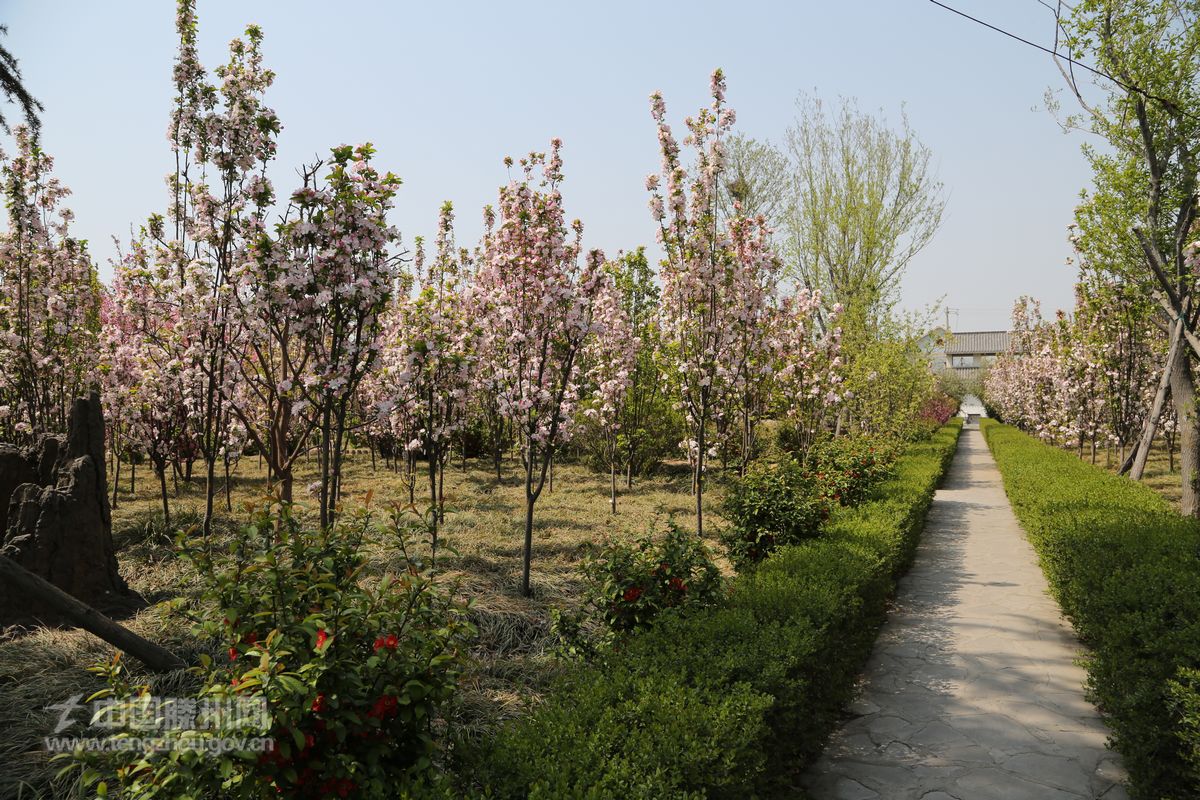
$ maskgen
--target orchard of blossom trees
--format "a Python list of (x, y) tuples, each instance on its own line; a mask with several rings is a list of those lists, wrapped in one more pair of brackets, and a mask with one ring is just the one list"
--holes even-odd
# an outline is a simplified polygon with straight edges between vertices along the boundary
[[(940, 188), (913, 133), (841, 117), (871, 132), (852, 164), (870, 172), (877, 202), (857, 197), (860, 176), (792, 197), (826, 204), (805, 229), (853, 234), (844, 276), (814, 282), (773, 229), (781, 203), (747, 158), (767, 152), (737, 134), (723, 71), (712, 72), (705, 106), (676, 123), (661, 92), (651, 93), (644, 122), (651, 174), (628, 187), (646, 206), (643, 238), (603, 252), (569, 211), (567, 143), (557, 138), (519, 158), (497, 158), (498, 187), (476, 242), (455, 234), (465, 206), (447, 201), (417, 219), (397, 219), (400, 154), (340, 143), (309, 164), (278, 164), (283, 123), (269, 99), (276, 76), (263, 62), (263, 31), (250, 25), (214, 71), (200, 64), (196, 0), (179, 0), (164, 193), (129, 231), (103, 274), (73, 229), (65, 188), (33, 131), (17, 129), (14, 153), (0, 155), (9, 224), (0, 237), (0, 442), (21, 460), (65, 430), (76, 397), (100, 393), (108, 463), (98, 487), (105, 537), (133, 589), (153, 601), (124, 632), (165, 639), (189, 666), (182, 708), (249, 699), (266, 707), (257, 720), (210, 720), (216, 729), (158, 731), (186, 747), (76, 749), (64, 770), (12, 730), (0, 749), (23, 753), (30, 784), (127, 798), (192, 797), (461, 797), (455, 781), (495, 783), (498, 797), (527, 797), (531, 787), (518, 773), (540, 763), (523, 755), (487, 761), (506, 774), (454, 776), (469, 749), (503, 733), (512, 699), (544, 692), (551, 672), (596, 667), (624, 651), (623, 636), (667, 618), (712, 613), (711, 641), (729, 649), (732, 684), (700, 687), (638, 667), (603, 690), (644, 692), (652, 715), (705, 733), (704, 757), (749, 787), (756, 769), (728, 753), (766, 753), (770, 718), (800, 719), (790, 711), (843, 691), (805, 674), (856, 653), (833, 639), (790, 663), (784, 683), (755, 660), (812, 637), (811, 615), (873, 630), (899, 536), (920, 517), (954, 443), (957, 401), (944, 392), (918, 344), (928, 328), (894, 313), (891, 282), (940, 221)], [(114, 719), (152, 697), (136, 662), (78, 663), (96, 651), (80, 649), (78, 658), (54, 657), (74, 689), (84, 666)], [(264, 734), (268, 749), (212, 752), (194, 741), (249, 731)], [(773, 588), (763, 614), (733, 606), (762, 575)], [(915, 218), (893, 212), (916, 197), (923, 209), (917, 243), (897, 251)], [(791, 547), (802, 568), (771, 578), (767, 558)], [(668, 766), (649, 750), (654, 773), (671, 781), (709, 768)], [(744, 676), (788, 685), (779, 706)], [(630, 701), (606, 694), (570, 707), (607, 709)], [(429, 225), (433, 236), (402, 238), (401, 230)], [(0, 714), (18, 713), (6, 686)]]
[[(1170, 361), (1181, 344), (1173, 326), (1164, 324), (1134, 288), (1088, 268), (1085, 261), (1076, 290), (1076, 305), (1071, 313), (1059, 310), (1053, 319), (1044, 319), (1039, 302), (1026, 296), (1016, 302), (1013, 311), (1009, 350), (1001, 354), (985, 374), (984, 396), (993, 414), (1056, 445), (1072, 449), (1096, 462), (1098, 449), (1104, 449), (1109, 460), (1115, 453), (1122, 471), (1132, 470), (1133, 477), (1141, 478), (1154, 437), (1160, 433), (1167, 449), (1170, 470), (1174, 468), (1178, 418), (1175, 405), (1169, 402), (1169, 376), (1161, 367)], [(1200, 249), (1200, 242), (1191, 246), (1189, 262)]]
[[(506, 165), (511, 173), (495, 204), (482, 210), (487, 230), (473, 250), (457, 246), (452, 205), (443, 206), (430, 256), (419, 238), (409, 254), (388, 217), (400, 179), (379, 167), (371, 144), (333, 147), (324, 160), (300, 166), (298, 186), (278, 189), (268, 177), (282, 124), (265, 99), (275, 75), (262, 64), (262, 31), (252, 26), (229, 46), (229, 61), (210, 74), (198, 61), (195, 4), (182, 2), (168, 137), (173, 163), (164, 204), (123, 245), (106, 286), (82, 243), (72, 238), (64, 188), (34, 136), (22, 129), (3, 169), (10, 225), (0, 244), (0, 440), (28, 443), (41, 433), (63, 430), (69, 400), (96, 384), (102, 389), (115, 477), (145, 461), (155, 476), (165, 521), (172, 517), (169, 484), (199, 479), (205, 487), (204, 534), (229, 493), (230, 467), (246, 451), (261, 456), (273, 495), (286, 502), (305, 494), (314, 497), (322, 528), (338, 514), (345, 455), (351, 445), (381, 446), (405, 460), (412, 481), (418, 458), (426, 463), (427, 521), (435, 553), (444, 512), (443, 475), (452, 454), (481, 439), (498, 472), (505, 453), (519, 452), (525, 489), (523, 589), (528, 593), (535, 508), (557, 457), (580, 430), (596, 441), (611, 480), (610, 510), (618, 512), (618, 472), (630, 486), (667, 418), (679, 420), (676, 455), (692, 467), (696, 530), (703, 533), (703, 497), (711, 460), (719, 456), (742, 473), (762, 447), (756, 438), (765, 417), (787, 419), (807, 444), (831, 430), (846, 397), (838, 306), (828, 306), (816, 291), (790, 291), (766, 219), (720, 201), (727, 142), (735, 119), (721, 70), (712, 73), (711, 104), (688, 119), (682, 144), (668, 122), (664, 97), (653, 94), (649, 106), (662, 158), (661, 172), (647, 177), (650, 217), (665, 255), (656, 278), (641, 249), (611, 258), (584, 245), (584, 226), (564, 211), (562, 141)], [(319, 477), (311, 486), (295, 487), (297, 462), (315, 456)]]

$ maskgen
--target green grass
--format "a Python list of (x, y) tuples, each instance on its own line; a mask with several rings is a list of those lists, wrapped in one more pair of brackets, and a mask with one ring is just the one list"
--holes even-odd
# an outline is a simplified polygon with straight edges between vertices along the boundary
[(699, 797), (798, 796), (793, 780), (820, 751), (853, 692), (858, 671), (869, 653), (897, 579), (910, 562), (936, 488), (953, 455), (960, 426), (958, 421), (942, 428), (931, 441), (910, 447), (893, 473), (862, 506), (837, 510), (822, 537), (778, 550), (755, 571), (738, 578), (727, 602), (718, 609), (661, 618), (652, 628), (635, 635), (597, 664), (583, 666), (562, 678), (533, 712), (512, 722), (465, 772), (500, 797), (675, 798)]
[(1200, 522), (1179, 516), (1157, 491), (1081, 461), (1074, 454), (1050, 447), (1015, 429), (984, 420), (984, 433), (1002, 473), (1007, 494), (1040, 559), (1053, 593), (1091, 651), (1086, 658), (1089, 694), (1103, 712), (1130, 775), (1132, 796), (1149, 800), (1200, 797), (1200, 675), (1194, 671), (1200, 667)]
[[(672, 513), (682, 528), (694, 530), (694, 506), (687, 469), (667, 468), (660, 475), (636, 480), (628, 493), (622, 487), (616, 516), (609, 511), (609, 477), (571, 463), (556, 467), (554, 491), (546, 490), (538, 502), (533, 561), (533, 598), (519, 594), (524, 516), (524, 493), (517, 464), (505, 463), (503, 480), (497, 482), (490, 464), (471, 461), (464, 472), (457, 462), (446, 471), (447, 516), (438, 563), (447, 581), (457, 581), (460, 594), (473, 600), (471, 615), (480, 632), (473, 653), (475, 665), (447, 722), (469, 739), (483, 737), (534, 702), (561, 668), (551, 651), (550, 609), (578, 604), (582, 586), (578, 569), (586, 544), (607, 538), (632, 539)], [(58, 714), (45, 708), (81, 692), (86, 696), (102, 686), (86, 668), (113, 656), (113, 648), (80, 630), (42, 629), (0, 642), (0, 797), (68, 796), (72, 786), (53, 781), (55, 770), (41, 749), (42, 737), (52, 731)], [(172, 526), (163, 525), (157, 481), (147, 468), (138, 468), (135, 494), (129, 493), (129, 467), (124, 465), (114, 518), (114, 537), (121, 573), (152, 605), (123, 624), (187, 657), (200, 653), (200, 645), (190, 637), (188, 620), (163, 612), (162, 601), (195, 597), (196, 577), (174, 554), (174, 529), (198, 525), (204, 498), (202, 481), (180, 482), (178, 496), (171, 487)], [(373, 471), (368, 454), (352, 454), (346, 469), (347, 505), (363, 504), (369, 491), (374, 509), (408, 501), (408, 489), (401, 474), (389, 471), (381, 461)], [(233, 478), (232, 512), (225, 510), (223, 494), (216, 535), (245, 519), (244, 504), (260, 501), (267, 485), (255, 458), (245, 458)], [(718, 513), (725, 477), (717, 471), (706, 494), (706, 530), (714, 533), (723, 523)], [(190, 677), (181, 673), (164, 676), (145, 676), (159, 693), (169, 694)], [(297, 499), (315, 507), (302, 488), (316, 477), (310, 465), (303, 465), (296, 479)], [(395, 551), (381, 548), (370, 556), (380, 568), (396, 557)], [(417, 502), (427, 488), (418, 472)]]

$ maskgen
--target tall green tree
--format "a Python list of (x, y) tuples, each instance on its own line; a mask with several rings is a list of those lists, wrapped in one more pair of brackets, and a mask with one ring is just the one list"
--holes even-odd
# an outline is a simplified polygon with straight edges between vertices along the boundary
[[(1181, 342), (1172, 348), (1164, 373), (1178, 421), (1181, 452), (1182, 512), (1200, 517), (1200, 423), (1198, 419), (1194, 361), (1200, 354), (1200, 304), (1196, 295), (1196, 266), (1191, 246), (1197, 215), (1197, 168), (1200, 155), (1200, 0), (1080, 0), (1060, 22), (1065, 49), (1073, 60), (1062, 68), (1083, 110), (1068, 121), (1099, 136), (1108, 147), (1084, 147), (1094, 172), (1094, 189), (1086, 195), (1078, 217), (1081, 247), (1098, 267), (1112, 271), (1137, 288), (1159, 308), (1161, 323)], [(1090, 63), (1100, 74), (1089, 87), (1078, 82), (1076, 63)]]
[(818, 98), (801, 95), (797, 102), (797, 118), (787, 135), (787, 151), (791, 166), (791, 203), (784, 225), (793, 277), (809, 289), (820, 290), (827, 300), (846, 307), (841, 325), (869, 324), (893, 304), (905, 267), (932, 239), (941, 224), (945, 203), (943, 188), (932, 165), (932, 151), (920, 141), (903, 112), (898, 127), (893, 127), (883, 114), (865, 113), (849, 98), (829, 107)]
[(740, 205), (741, 214), (750, 217), (762, 216), (772, 228), (781, 229), (792, 203), (793, 183), (791, 165), (786, 154), (770, 142), (757, 140), (742, 134), (733, 134), (724, 145), (725, 153), (724, 169), (719, 190), (719, 202), (721, 213), (727, 217), (735, 216), (735, 204)]

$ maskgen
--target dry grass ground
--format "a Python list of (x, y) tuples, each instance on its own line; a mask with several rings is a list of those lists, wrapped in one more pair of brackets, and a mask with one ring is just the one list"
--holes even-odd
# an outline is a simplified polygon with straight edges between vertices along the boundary
[[(1162, 439), (1156, 439), (1149, 455), (1142, 482), (1168, 500), (1175, 509), (1179, 507), (1181, 496), (1181, 478), (1179, 470), (1178, 452), (1173, 460), (1169, 458), (1166, 446)], [(1096, 464), (1116, 473), (1120, 466), (1120, 460), (1115, 453), (1109, 455), (1102, 453), (1097, 456)]]
[[(538, 502), (532, 577), (534, 597), (519, 594), (525, 494), (517, 464), (507, 463), (499, 483), (488, 464), (471, 462), (465, 471), (455, 463), (446, 472), (447, 515), (438, 562), (439, 570), (458, 584), (460, 593), (473, 601), (473, 618), (480, 632), (474, 654), (477, 663), (453, 712), (456, 726), (470, 735), (518, 712), (539, 693), (556, 669), (550, 626), (550, 609), (576, 604), (582, 585), (577, 570), (588, 543), (635, 537), (664, 522), (671, 513), (682, 527), (695, 529), (689, 475), (685, 469), (667, 470), (661, 475), (636, 481), (633, 490), (621, 492), (616, 516), (609, 512), (609, 477), (572, 464), (557, 467), (553, 492), (548, 487)], [(81, 631), (42, 630), (0, 643), (0, 798), (49, 796), (54, 769), (40, 750), (42, 737), (52, 732), (58, 714), (45, 708), (82, 692), (85, 697), (101, 685), (86, 669), (112, 655), (111, 647)], [(137, 494), (130, 494), (126, 466), (114, 516), (114, 535), (121, 571), (132, 587), (154, 604), (196, 593), (196, 576), (175, 557), (173, 542), (163, 529), (157, 483), (147, 468), (137, 470)], [(374, 471), (367, 454), (351, 455), (346, 472), (346, 504), (361, 504), (371, 491), (373, 508), (409, 500), (403, 476), (386, 469), (381, 461)], [(187, 622), (153, 605), (124, 624), (184, 655), (195, 654), (198, 644), (189, 638)], [(220, 525), (237, 524), (244, 504), (260, 499), (267, 484), (254, 458), (246, 458), (234, 476), (231, 514), (222, 510)], [(202, 483), (181, 483), (178, 496), (171, 496), (173, 521), (184, 526), (195, 523), (204, 500)], [(722, 478), (716, 474), (706, 498), (706, 532), (716, 531)], [(189, 679), (183, 673), (153, 678), (156, 694), (172, 694)], [(307, 465), (297, 474), (297, 497), (313, 475)], [(398, 554), (380, 551), (370, 555), (381, 567)], [(428, 490), (418, 470), (417, 498)], [(62, 797), (70, 787), (60, 782), (52, 791)]]

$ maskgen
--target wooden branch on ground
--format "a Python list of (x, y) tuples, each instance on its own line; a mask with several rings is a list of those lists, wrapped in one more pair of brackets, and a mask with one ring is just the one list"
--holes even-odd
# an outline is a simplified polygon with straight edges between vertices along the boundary
[(156, 672), (167, 672), (187, 667), (184, 661), (169, 651), (141, 637), (28, 570), (6, 556), (0, 555), (0, 579), (53, 609), (67, 619), (124, 652), (141, 660), (147, 667)]

